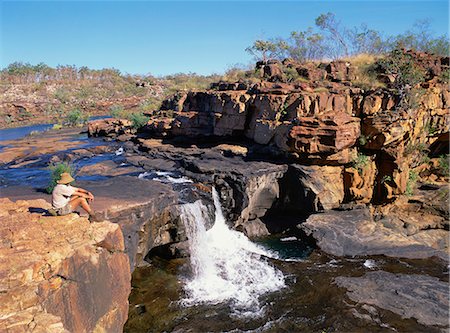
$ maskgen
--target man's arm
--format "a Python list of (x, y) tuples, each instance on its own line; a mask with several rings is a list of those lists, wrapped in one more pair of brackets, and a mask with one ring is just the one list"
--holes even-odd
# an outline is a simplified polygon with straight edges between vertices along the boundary
[(94, 198), (93, 194), (86, 190), (81, 188), (76, 188), (75, 192), (72, 194), (75, 196), (83, 197), (84, 198), (93, 200)]

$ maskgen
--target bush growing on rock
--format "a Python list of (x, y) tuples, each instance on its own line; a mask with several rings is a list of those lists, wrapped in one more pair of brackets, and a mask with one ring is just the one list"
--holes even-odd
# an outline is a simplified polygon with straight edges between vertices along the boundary
[(150, 118), (141, 113), (134, 113), (130, 115), (129, 119), (132, 123), (132, 127), (137, 130), (141, 128), (146, 125), (149, 119)]
[(396, 91), (400, 100), (399, 109), (406, 110), (418, 107), (424, 92), (422, 88), (416, 87), (417, 85), (425, 80), (426, 71), (423, 66), (419, 65), (414, 57), (413, 53), (399, 49), (395, 49), (387, 56), (377, 61), (377, 71), (386, 74), (393, 79), (392, 86)]
[(358, 171), (361, 174), (366, 167), (370, 161), (370, 157), (359, 152), (358, 153), (356, 157), (353, 161), (352, 164)]
[(424, 81), (425, 73), (425, 69), (416, 62), (413, 55), (400, 49), (395, 49), (387, 56), (377, 61), (377, 64), (379, 71), (391, 75), (394, 79), (393, 83), (395, 88), (400, 89), (409, 86), (413, 87), (419, 83)]
[(415, 187), (418, 179), (418, 174), (416, 171), (410, 170), (409, 173), (408, 182), (407, 180), (405, 195), (408, 196), (412, 196)]
[(66, 124), (69, 126), (75, 126), (86, 123), (88, 121), (89, 117), (89, 115), (87, 114), (83, 114), (83, 112), (78, 109), (75, 109), (68, 113), (68, 114), (66, 118)]
[(441, 173), (444, 177), (448, 177), (449, 175), (449, 161), (450, 155), (446, 154), (448, 155), (441, 155), (439, 158), (439, 168)]
[(162, 101), (157, 99), (151, 98), (148, 99), (143, 101), (139, 104), (139, 110), (143, 112), (154, 112), (154, 111), (159, 109), (161, 106)]
[(73, 177), (76, 173), (76, 168), (71, 164), (67, 162), (59, 162), (61, 163), (56, 163), (48, 166), (48, 168), (50, 172), (50, 182), (46, 189), (46, 191), (50, 194), (53, 190), (56, 185), (57, 185), (57, 181), (61, 178), (61, 174), (65, 172), (70, 173)]
[(125, 110), (124, 110), (123, 106), (117, 105), (113, 105), (109, 108), (111, 116), (114, 118), (123, 118), (125, 114), (124, 113)]

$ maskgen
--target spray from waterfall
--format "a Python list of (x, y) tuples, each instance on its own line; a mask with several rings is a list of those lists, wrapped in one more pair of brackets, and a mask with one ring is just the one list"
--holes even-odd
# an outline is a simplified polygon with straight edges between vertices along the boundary
[(189, 243), (193, 276), (185, 282), (186, 297), (180, 302), (187, 306), (205, 303), (216, 304), (229, 301), (236, 313), (257, 313), (261, 308), (259, 297), (263, 294), (281, 289), (285, 285), (283, 274), (277, 269), (269, 264), (266, 258), (274, 255), (251, 242), (244, 234), (229, 229), (225, 222), (217, 192), (213, 188), (213, 196), (215, 208), (215, 219), (213, 227), (206, 232), (205, 226), (208, 216), (206, 207), (199, 201), (182, 206), (182, 219), (185, 225)]

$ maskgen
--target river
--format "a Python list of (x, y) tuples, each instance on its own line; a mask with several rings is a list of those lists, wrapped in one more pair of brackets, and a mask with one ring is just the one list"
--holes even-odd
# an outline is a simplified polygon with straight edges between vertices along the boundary
[(156, 257), (152, 258), (150, 266), (137, 268), (133, 275), (129, 319), (125, 327), (125, 332), (346, 332), (440, 332), (440, 329), (422, 325), (413, 319), (406, 319), (390, 311), (358, 304), (346, 298), (346, 290), (337, 286), (334, 279), (339, 276), (359, 277), (368, 272), (381, 270), (392, 273), (425, 274), (447, 280), (446, 268), (428, 260), (411, 260), (391, 258), (381, 256), (344, 258), (326, 255), (293, 230), (266, 238), (254, 243), (247, 239), (243, 234), (229, 229), (225, 223), (217, 195), (213, 193), (216, 213), (214, 225), (209, 231), (205, 230), (207, 216), (204, 206), (199, 202), (187, 204), (183, 209), (184, 219), (190, 240), (191, 258), (167, 260)]

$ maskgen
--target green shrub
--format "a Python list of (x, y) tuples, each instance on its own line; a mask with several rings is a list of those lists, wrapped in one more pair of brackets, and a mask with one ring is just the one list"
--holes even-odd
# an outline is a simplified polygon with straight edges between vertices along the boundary
[(409, 176), (406, 187), (405, 194), (408, 196), (412, 196), (418, 177), (418, 173), (412, 170), (409, 171)]
[(289, 106), (289, 104), (287, 100), (288, 99), (286, 99), (279, 109), (279, 113), (280, 117), (279, 117), (280, 119), (285, 117), (287, 114), (288, 113), (287, 110)]
[(149, 112), (147, 113), (153, 112), (160, 109), (162, 101), (160, 99), (154, 98), (148, 98), (140, 103), (139, 105), (139, 109), (143, 112)]
[(66, 124), (69, 126), (77, 126), (77, 125), (86, 123), (89, 118), (89, 115), (87, 114), (83, 114), (79, 109), (75, 109), (73, 110), (67, 114), (66, 119)]
[(123, 118), (124, 116), (124, 110), (123, 106), (117, 105), (113, 105), (109, 107), (110, 113), (113, 118)]
[(360, 137), (358, 139), (359, 145), (363, 146), (367, 144), (368, 140), (368, 139), (369, 138), (364, 135), (360, 135)]
[(450, 68), (445, 68), (447, 69), (444, 69), (439, 77), (439, 80), (443, 83), (450, 83)]
[(244, 80), (247, 78), (251, 77), (254, 73), (253, 69), (247, 67), (249, 67), (250, 66), (246, 66), (237, 64), (227, 70), (220, 80), (228, 82), (235, 82), (240, 80)]
[(412, 143), (410, 142), (405, 148), (404, 155), (408, 155), (413, 153), (416, 152), (421, 155), (422, 155), (426, 152), (427, 148), (427, 145), (423, 143)]
[(64, 104), (69, 102), (70, 100), (70, 95), (69, 91), (68, 91), (63, 88), (58, 88), (54, 93), (54, 98), (55, 98), (60, 102)]
[(150, 118), (141, 113), (134, 113), (130, 115), (129, 119), (132, 123), (132, 127), (137, 130), (141, 128), (146, 125), (149, 119)]
[(11, 115), (7, 115), (6, 114), (5, 119), (6, 124), (10, 124), (14, 121), (14, 117)]
[(284, 73), (286, 78), (288, 82), (296, 82), (300, 77), (296, 69), (295, 68), (283, 67), (283, 73)]
[(424, 126), (424, 130), (425, 130), (427, 134), (432, 136), (438, 132), (438, 128), (433, 125), (429, 119), (425, 124)]
[(370, 161), (370, 157), (359, 152), (358, 153), (356, 157), (352, 162), (353, 167), (355, 167), (358, 171), (361, 174), (365, 168), (366, 168)]
[(389, 175), (384, 175), (381, 180), (382, 185), (383, 184), (387, 183), (392, 182), (392, 177)]
[(424, 81), (426, 72), (424, 68), (420, 66), (411, 54), (405, 53), (400, 49), (395, 49), (387, 56), (378, 60), (376, 64), (377, 72), (380, 71), (385, 73), (394, 77), (393, 87), (397, 92), (400, 99), (399, 108), (403, 110), (412, 109), (418, 107), (422, 96), (424, 92), (422, 88), (415, 88), (416, 85)]
[(19, 117), (28, 118), (32, 117), (33, 115), (30, 111), (23, 107), (19, 107), (19, 113), (18, 111)]
[(397, 88), (402, 87), (406, 85), (414, 86), (419, 83), (423, 82), (425, 75), (425, 71), (415, 60), (411, 54), (405, 53), (400, 49), (395, 49), (386, 57), (379, 59), (377, 62), (377, 67), (387, 74), (393, 75), (395, 79), (394, 84)]
[(449, 176), (449, 156), (448, 154), (446, 155), (441, 155), (439, 158), (439, 167), (440, 171), (443, 176)]
[(46, 189), (46, 191), (50, 194), (53, 190), (56, 185), (57, 185), (57, 181), (61, 178), (61, 174), (65, 172), (66, 172), (72, 175), (73, 178), (76, 173), (76, 168), (71, 164), (67, 162), (60, 162), (48, 166), (48, 168), (51, 174), (50, 177), (50, 182)]

